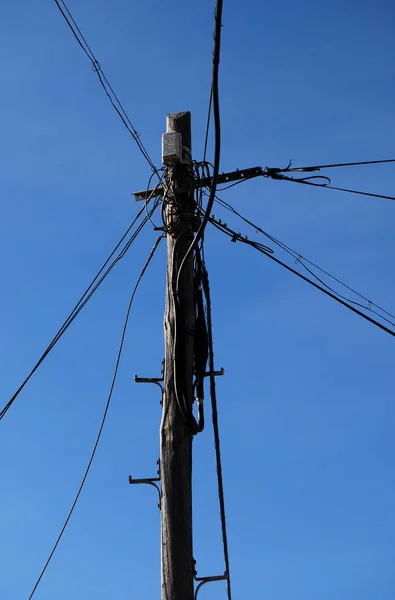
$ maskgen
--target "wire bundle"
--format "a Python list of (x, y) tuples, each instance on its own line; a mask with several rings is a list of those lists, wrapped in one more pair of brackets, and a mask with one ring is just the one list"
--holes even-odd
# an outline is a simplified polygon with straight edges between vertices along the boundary
[(139, 134), (136, 130), (113, 88), (107, 78), (99, 62), (87, 42), (66, 4), (63, 0), (54, 0), (56, 5), (74, 36), (76, 40), (92, 64), (92, 70), (96, 73), (100, 83), (104, 90), (112, 106), (118, 115), (124, 125), (136, 143), (139, 150), (151, 168), (153, 172), (159, 176), (159, 171), (155, 166), (144, 145)]
[[(0, 420), (3, 418), (30, 379), (70, 326), (115, 266), (125, 255), (156, 209), (159, 203), (155, 203), (153, 207), (146, 217), (141, 222), (131, 236), (125, 241), (133, 227), (146, 208), (141, 209), (116, 246), (97, 273), (68, 316), (56, 334), (39, 359), (24, 380), (10, 399), (0, 412)], [(110, 262), (113, 257), (122, 245), (124, 244), (121, 250), (115, 258)]]
[[(251, 240), (247, 236), (243, 236), (232, 229), (226, 224), (212, 216), (208, 219), (215, 227), (230, 237), (232, 242), (237, 241), (252, 247), (286, 269), (336, 301), (387, 333), (395, 337), (395, 323), (377, 313), (372, 307), (372, 304), (388, 315), (393, 316), (368, 300), (368, 306), (364, 306), (343, 296), (335, 291), (326, 284), (324, 282), (320, 285), (302, 274), (273, 255), (273, 250), (268, 248), (261, 243)], [(373, 312), (393, 326), (391, 329), (387, 327), (382, 323), (377, 320), (372, 318), (364, 312), (356, 308), (353, 304), (360, 306), (366, 311)], [(309, 270), (303, 262), (299, 261), (305, 269)], [(310, 271), (315, 278), (321, 281), (315, 274)]]

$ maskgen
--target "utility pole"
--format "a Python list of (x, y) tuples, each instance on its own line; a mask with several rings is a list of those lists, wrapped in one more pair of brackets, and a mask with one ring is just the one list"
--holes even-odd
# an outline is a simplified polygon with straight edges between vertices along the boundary
[[(167, 132), (181, 134), (180, 145), (183, 160), (168, 165), (164, 192), (165, 198), (167, 233), (167, 265), (166, 306), (164, 319), (165, 353), (163, 411), (160, 432), (160, 473), (162, 493), (161, 506), (161, 600), (194, 600), (194, 566), (192, 544), (192, 433), (179, 406), (175, 384), (177, 378), (182, 378), (186, 401), (192, 412), (193, 385), (193, 336), (195, 321), (193, 256), (189, 258), (180, 273), (178, 291), (175, 289), (180, 266), (194, 237), (194, 186), (191, 156), (191, 116), (189, 112), (167, 115)], [(177, 351), (175, 354), (175, 337), (177, 333)]]

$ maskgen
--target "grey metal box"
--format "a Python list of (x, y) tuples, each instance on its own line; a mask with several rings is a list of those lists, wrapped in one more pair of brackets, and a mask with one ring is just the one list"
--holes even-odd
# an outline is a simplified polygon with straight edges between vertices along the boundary
[(162, 163), (165, 164), (174, 163), (178, 163), (182, 161), (182, 135), (177, 132), (170, 132), (162, 134)]

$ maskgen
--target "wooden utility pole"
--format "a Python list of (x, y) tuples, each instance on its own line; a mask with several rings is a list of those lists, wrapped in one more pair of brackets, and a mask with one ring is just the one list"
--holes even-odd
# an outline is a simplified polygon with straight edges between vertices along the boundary
[[(175, 386), (175, 370), (183, 382), (184, 395), (191, 411), (193, 394), (192, 382), (193, 372), (193, 334), (195, 322), (193, 257), (189, 258), (181, 272), (177, 300), (174, 295), (179, 268), (193, 239), (194, 218), (193, 177), (191, 158), (191, 116), (189, 112), (184, 112), (167, 116), (167, 132), (181, 133), (183, 161), (168, 167), (165, 189), (167, 228), (167, 278), (166, 307), (164, 321), (165, 353), (163, 412), (160, 433), (160, 472), (162, 492), (161, 509), (161, 600), (194, 600), (194, 565), (192, 551), (192, 434), (178, 405)], [(177, 322), (177, 354), (173, 352)]]

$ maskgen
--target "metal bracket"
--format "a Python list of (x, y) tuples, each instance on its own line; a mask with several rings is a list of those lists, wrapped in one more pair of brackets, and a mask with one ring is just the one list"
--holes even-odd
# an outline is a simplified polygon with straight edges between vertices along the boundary
[(226, 571), (225, 573), (221, 576), (198, 577), (195, 576), (195, 581), (199, 581), (200, 582), (197, 586), (195, 590), (195, 597), (194, 595), (195, 600), (197, 600), (198, 594), (202, 586), (206, 584), (211, 582), (227, 580), (228, 578)]
[[(217, 180), (217, 184), (222, 184), (245, 179), (245, 180), (264, 175), (264, 170), (260, 167), (254, 167), (241, 170), (238, 169), (235, 171), (219, 174)], [(199, 189), (204, 187), (211, 186), (212, 177), (206, 177), (194, 182), (194, 188)], [(136, 201), (146, 200), (153, 192), (153, 190), (146, 190), (133, 193)], [(160, 196), (164, 194), (164, 189), (158, 187), (155, 191), (156, 196)]]
[(226, 373), (225, 372), (224, 368), (222, 368), (218, 371), (209, 372), (205, 372), (204, 377), (208, 377), (213, 375), (214, 376), (222, 376)]
[(161, 501), (162, 493), (160, 487), (154, 482), (161, 481), (160, 474), (160, 463), (159, 458), (157, 462), (158, 466), (158, 473), (159, 477), (151, 478), (138, 478), (140, 479), (133, 478), (130, 474), (128, 478), (129, 484), (146, 484), (155, 487), (158, 492), (159, 501), (158, 503), (158, 507), (161, 511)]
[(162, 362), (162, 369), (161, 373), (162, 373), (161, 377), (153, 378), (142, 378), (135, 375), (133, 380), (137, 383), (151, 383), (156, 385), (160, 388), (162, 397), (161, 400), (160, 404), (162, 405), (163, 404), (163, 400), (164, 388), (162, 384), (164, 380), (164, 359)]

